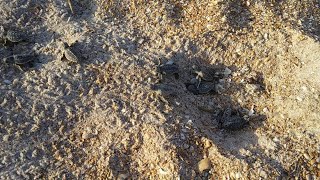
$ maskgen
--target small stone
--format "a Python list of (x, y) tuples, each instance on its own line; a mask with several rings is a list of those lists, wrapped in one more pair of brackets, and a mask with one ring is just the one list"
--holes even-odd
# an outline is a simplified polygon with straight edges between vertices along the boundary
[(6, 142), (8, 142), (10, 136), (8, 135), (4, 135), (3, 137), (3, 141)]
[(227, 76), (231, 74), (232, 72), (227, 66), (224, 71), (224, 75)]
[(254, 109), (254, 107), (253, 107), (249, 110), (248, 114), (249, 116), (253, 116), (255, 112)]
[(190, 151), (193, 152), (194, 151), (194, 147), (192, 146), (190, 146)]
[(37, 156), (38, 155), (38, 151), (36, 150), (35, 149), (32, 153), (32, 156), (33, 158)]
[(274, 137), (273, 140), (275, 142), (280, 142), (280, 140), (276, 137)]
[(237, 179), (240, 179), (241, 177), (241, 173), (239, 172), (238, 171), (235, 175), (236, 180)]
[(211, 144), (209, 140), (205, 140), (204, 144), (204, 148), (207, 149), (211, 147)]
[(142, 38), (138, 40), (138, 44), (142, 44), (144, 41), (144, 39)]
[(185, 135), (181, 133), (180, 136), (181, 140), (185, 140), (186, 139)]
[(164, 175), (168, 174), (169, 172), (164, 170), (163, 168), (159, 168), (159, 174)]
[(170, 65), (173, 65), (174, 63), (174, 61), (173, 60), (169, 60), (169, 61), (164, 64)]
[(210, 170), (211, 168), (211, 163), (209, 159), (207, 158), (203, 159), (198, 163), (198, 168), (199, 172), (202, 172), (206, 170)]
[(311, 174), (307, 174), (306, 176), (306, 180), (313, 180), (313, 178)]
[(11, 81), (9, 80), (5, 80), (3, 81), (5, 84), (9, 84), (7, 85), (11, 84)]
[(117, 178), (117, 180), (124, 180), (128, 178), (130, 176), (127, 174), (119, 174)]
[(247, 92), (250, 92), (248, 93), (252, 94), (256, 91), (260, 89), (260, 85), (256, 84), (246, 84), (246, 88)]
[(188, 149), (190, 146), (188, 144), (184, 144), (183, 147), (184, 149)]
[(260, 172), (260, 176), (264, 178), (267, 178), (268, 176), (266, 172), (262, 170)]
[(303, 156), (304, 156), (306, 160), (310, 160), (310, 156), (306, 153), (304, 153)]
[(268, 108), (266, 107), (264, 108), (263, 109), (264, 114), (265, 113), (269, 112)]
[(311, 164), (309, 165), (315, 165), (316, 163), (316, 159), (312, 159), (309, 163)]

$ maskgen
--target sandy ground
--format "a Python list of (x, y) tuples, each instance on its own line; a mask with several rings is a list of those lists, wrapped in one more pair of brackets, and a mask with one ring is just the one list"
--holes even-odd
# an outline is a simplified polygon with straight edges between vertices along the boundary
[[(10, 29), (19, 29), (27, 38), (26, 42), (0, 45), (0, 59), (13, 55), (32, 52), (37, 55), (32, 61), (33, 67), (21, 66), (0, 62), (0, 179), (212, 179), (320, 179), (320, 112), (319, 100), (320, 90), (320, 4), (317, 0), (297, 1), (275, 1), (173, 0), (158, 1), (70, 0), (73, 14), (67, 1), (23, 0), (1, 0), (0, 5), (0, 34)], [(186, 89), (186, 84), (195, 77), (195, 69), (217, 68), (224, 74), (216, 84), (217, 93), (196, 95)], [(235, 131), (221, 129), (219, 115), (229, 108), (239, 110), (249, 123), (248, 127)], [(171, 75), (159, 76), (158, 66), (172, 61), (179, 66), (179, 77)], [(70, 62), (64, 56), (63, 42), (70, 44), (79, 62)], [(154, 90), (154, 84), (166, 88)]]

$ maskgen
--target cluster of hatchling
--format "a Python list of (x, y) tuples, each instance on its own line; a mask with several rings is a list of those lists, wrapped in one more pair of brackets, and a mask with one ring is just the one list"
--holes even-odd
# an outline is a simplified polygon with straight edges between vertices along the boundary
[[(0, 39), (0, 44), (1, 44), (6, 47), (11, 47), (19, 45), (19, 46), (23, 46), (24, 43), (26, 43), (30, 42), (30, 40), (25, 32), (23, 32), (17, 29), (10, 29), (6, 30), (5, 31), (3, 27), (0, 27), (1, 28)], [(37, 54), (32, 50), (30, 50), (29, 53), (17, 54), (12, 53), (12, 55), (3, 58), (2, 61), (3, 63), (8, 64), (18, 65), (18, 67), (32, 67), (37, 59)], [(71, 49), (71, 45), (70, 47), (67, 43), (64, 43), (63, 49), (64, 57), (69, 61), (74, 63), (78, 62), (78, 59)]]
[[(231, 74), (231, 70), (227, 68), (213, 68), (203, 66), (205, 67), (192, 67), (192, 71), (193, 77), (187, 82), (185, 84), (188, 91), (195, 95), (217, 94), (218, 90), (219, 81)], [(248, 121), (244, 117), (241, 111), (230, 107), (221, 111), (216, 117), (219, 124), (219, 128), (229, 130), (238, 130), (243, 129), (247, 124), (248, 126)], [(170, 61), (164, 64), (160, 64), (157, 69), (160, 79), (160, 80), (167, 76), (174, 76), (177, 80), (179, 77), (179, 67), (175, 62)], [(176, 88), (174, 85), (170, 85), (161, 83), (158, 83), (151, 86), (151, 89), (161, 92), (165, 97), (172, 96), (177, 96)]]

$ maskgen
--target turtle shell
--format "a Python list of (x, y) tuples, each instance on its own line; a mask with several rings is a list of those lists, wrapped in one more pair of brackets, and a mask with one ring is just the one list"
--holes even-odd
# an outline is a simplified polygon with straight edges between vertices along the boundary
[(245, 127), (249, 124), (248, 122), (243, 116), (240, 112), (240, 111), (235, 109), (231, 109), (230, 106), (223, 111), (219, 113), (218, 118), (219, 123), (221, 128), (228, 130), (234, 131), (243, 129)]
[(35, 56), (33, 55), (13, 55), (14, 63), (20, 65), (28, 63), (34, 60), (35, 58)]
[(179, 66), (176, 64), (162, 64), (164, 65), (160, 65), (158, 68), (158, 71), (162, 74), (172, 75), (173, 74), (177, 74), (179, 71)]
[(6, 39), (11, 42), (20, 42), (25, 40), (25, 37), (22, 32), (15, 30), (8, 30), (6, 35)]
[(238, 116), (233, 116), (229, 117), (225, 117), (222, 121), (221, 128), (228, 130), (239, 130), (243, 129), (247, 124), (248, 126), (248, 122), (242, 117)]
[(206, 94), (214, 91), (215, 89), (215, 84), (211, 82), (203, 82), (199, 84), (199, 85), (198, 87), (197, 83), (188, 83), (186, 84), (187, 90), (191, 92), (196, 95), (202, 94)]
[(200, 95), (201, 94), (205, 94), (215, 90), (215, 84), (210, 82), (202, 82), (197, 89)]

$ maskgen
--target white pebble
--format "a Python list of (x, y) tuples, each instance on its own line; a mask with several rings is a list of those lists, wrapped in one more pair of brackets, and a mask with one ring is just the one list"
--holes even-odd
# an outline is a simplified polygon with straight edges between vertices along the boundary
[(296, 98), (300, 103), (303, 99), (301, 97), (297, 96)]
[(6, 142), (8, 142), (9, 138), (9, 135), (4, 135), (3, 137), (3, 141)]
[(235, 175), (236, 180), (237, 179), (240, 179), (241, 177), (241, 173), (239, 172), (238, 171)]

